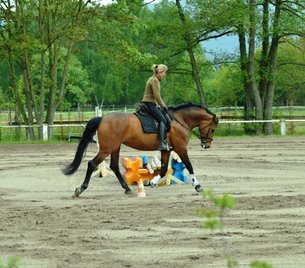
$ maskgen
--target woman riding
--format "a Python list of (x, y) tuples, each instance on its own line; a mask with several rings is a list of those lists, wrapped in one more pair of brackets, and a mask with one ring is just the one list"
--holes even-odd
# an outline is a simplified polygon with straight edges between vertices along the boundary
[(163, 109), (167, 112), (167, 107), (164, 102), (161, 96), (160, 91), (160, 82), (165, 75), (168, 69), (167, 65), (161, 64), (153, 64), (151, 68), (154, 74), (147, 80), (143, 98), (142, 101), (146, 106), (149, 111), (150, 115), (159, 123), (159, 143), (158, 150), (169, 150), (166, 137), (166, 130), (165, 128), (166, 124), (166, 120), (161, 111), (157, 106), (157, 104)]

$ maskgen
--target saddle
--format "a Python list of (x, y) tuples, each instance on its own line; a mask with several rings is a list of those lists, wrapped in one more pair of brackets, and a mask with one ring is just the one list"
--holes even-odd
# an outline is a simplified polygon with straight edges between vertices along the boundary
[[(134, 113), (139, 119), (141, 123), (142, 127), (144, 133), (158, 133), (158, 122), (150, 115), (148, 110), (145, 104), (141, 103), (137, 105), (136, 110)], [(163, 109), (159, 108), (164, 116), (166, 120), (166, 124), (165, 129), (166, 127), (166, 132), (169, 132), (171, 127), (171, 120), (169, 116)]]

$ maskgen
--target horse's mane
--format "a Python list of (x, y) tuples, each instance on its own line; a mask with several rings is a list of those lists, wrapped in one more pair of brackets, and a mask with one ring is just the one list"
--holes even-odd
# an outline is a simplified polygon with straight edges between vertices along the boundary
[(199, 104), (195, 104), (191, 102), (187, 102), (189, 103), (184, 103), (174, 106), (169, 106), (168, 108), (173, 111), (176, 111), (182, 109), (195, 107), (204, 109), (210, 114), (214, 116), (217, 116), (212, 112), (208, 109), (208, 108), (204, 106)]

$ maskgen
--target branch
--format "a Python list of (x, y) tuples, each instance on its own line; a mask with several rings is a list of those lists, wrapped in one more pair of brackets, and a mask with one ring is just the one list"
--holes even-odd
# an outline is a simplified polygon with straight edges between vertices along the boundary
[(300, 51), (303, 51), (303, 48), (299, 47), (301, 46), (295, 45), (297, 44), (293, 42), (289, 39), (285, 39), (284, 37), (283, 42), (288, 44), (297, 49)]
[(298, 12), (294, 10), (287, 7), (288, 8), (283, 7), (282, 9), (283, 11), (287, 11), (287, 13), (290, 13), (295, 16), (299, 18), (302, 18), (302, 13), (300, 12)]
[(292, 1), (286, 0), (288, 1), (282, 1), (282, 3), (286, 3), (296, 5), (302, 8), (305, 8), (305, 5), (304, 5), (300, 3), (298, 2), (300, 1)]
[(143, 7), (152, 3), (156, 1), (154, 0), (150, 0), (152, 1), (144, 3), (140, 6)]
[(278, 37), (281, 38), (288, 36), (293, 36), (304, 37), (304, 33), (300, 32), (285, 32), (287, 33), (284, 33)]
[(233, 31), (231, 30), (229, 31), (227, 31), (219, 34), (211, 35), (207, 37), (203, 37), (199, 38), (195, 41), (197, 41), (197, 44), (203, 41), (206, 41), (211, 39), (215, 39), (223, 36), (226, 35), (233, 33)]
[(305, 67), (305, 63), (299, 62), (284, 62), (279, 64), (276, 66), (280, 67), (288, 65), (300, 66)]

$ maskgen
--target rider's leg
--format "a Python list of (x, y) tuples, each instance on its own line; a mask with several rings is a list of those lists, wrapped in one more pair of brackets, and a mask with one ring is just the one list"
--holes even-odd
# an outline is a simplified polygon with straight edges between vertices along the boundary
[(167, 139), (165, 138), (166, 134), (165, 129), (165, 123), (161, 121), (159, 124), (159, 143), (158, 150), (164, 151), (168, 151), (169, 150), (167, 142)]
[(145, 102), (146, 106), (148, 109), (150, 114), (153, 118), (159, 122), (159, 127), (158, 131), (159, 137), (159, 144), (158, 149), (162, 151), (165, 150), (167, 151), (169, 149), (167, 144), (166, 133), (165, 124), (166, 126), (166, 120), (161, 111), (154, 103), (151, 103)]

